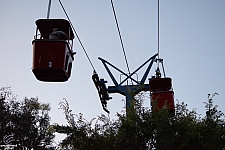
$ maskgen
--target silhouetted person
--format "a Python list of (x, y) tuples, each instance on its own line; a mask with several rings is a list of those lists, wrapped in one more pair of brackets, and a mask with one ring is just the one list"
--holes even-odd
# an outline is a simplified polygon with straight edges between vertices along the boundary
[(58, 28), (54, 28), (52, 33), (50, 33), (49, 38), (50, 39), (58, 39), (67, 40), (68, 38), (65, 32), (62, 31)]

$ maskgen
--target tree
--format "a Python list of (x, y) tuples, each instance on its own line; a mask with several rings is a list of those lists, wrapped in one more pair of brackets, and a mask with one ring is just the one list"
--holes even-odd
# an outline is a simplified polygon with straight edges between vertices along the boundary
[(64, 111), (68, 125), (61, 125), (55, 124), (53, 127), (56, 132), (67, 134), (67, 136), (61, 143), (61, 148), (74, 149), (109, 149), (131, 149), (139, 150), (147, 149), (154, 150), (152, 149), (163, 150), (187, 150), (191, 149), (196, 150), (210, 150), (225, 149), (225, 127), (224, 114), (220, 111), (217, 110), (218, 106), (213, 104), (213, 98), (217, 93), (211, 94), (208, 95), (208, 101), (204, 103), (206, 110), (206, 116), (202, 118), (200, 116), (195, 109), (191, 110), (187, 110), (187, 106), (183, 101), (180, 105), (179, 102), (176, 107), (176, 114), (172, 117), (167, 108), (163, 108), (158, 112), (153, 112), (148, 108), (142, 107), (142, 99), (134, 99), (133, 106), (128, 109), (128, 116), (124, 113), (117, 113), (118, 119), (110, 121), (105, 115), (98, 116), (98, 118), (90, 121), (85, 120), (82, 114), (76, 115), (72, 114), (72, 110), (69, 109), (69, 105), (66, 100), (60, 103), (60, 108)]
[[(0, 88), (1, 95), (0, 104), (0, 117), (1, 121), (0, 126), (0, 145), (4, 145), (9, 144), (17, 145), (17, 149), (21, 149), (25, 148), (30, 149), (51, 149), (54, 135), (49, 129), (50, 123), (50, 118), (48, 114), (50, 110), (50, 105), (41, 103), (38, 100), (38, 98), (30, 98), (25, 97), (22, 101), (18, 101), (16, 96), (12, 94), (11, 87)], [(6, 136), (10, 137), (7, 142), (3, 140)]]
[[(5, 102), (6, 93), (2, 92), (0, 96), (0, 139), (1, 139), (0, 141), (3, 140), (3, 135), (6, 135), (7, 131), (8, 133), (7, 128), (8, 130), (7, 124), (11, 123), (10, 122), (9, 115), (9, 108), (7, 104)], [(1, 90), (3, 90), (2, 88)]]

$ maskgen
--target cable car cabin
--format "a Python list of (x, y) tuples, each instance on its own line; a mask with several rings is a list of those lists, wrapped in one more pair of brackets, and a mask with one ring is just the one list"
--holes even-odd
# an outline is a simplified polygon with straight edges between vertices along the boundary
[(156, 112), (160, 109), (165, 106), (169, 108), (169, 111), (173, 114), (175, 114), (174, 94), (173, 90), (172, 89), (172, 82), (171, 78), (153, 78), (149, 80), (150, 92), (150, 94), (151, 104), (154, 112)]
[(40, 19), (36, 21), (37, 28), (35, 36), (32, 42), (33, 48), (33, 65), (32, 70), (36, 78), (41, 81), (54, 82), (63, 82), (68, 80), (71, 74), (72, 64), (74, 57), (75, 51), (74, 53), (72, 49), (74, 36), (70, 23), (66, 20), (62, 19)]

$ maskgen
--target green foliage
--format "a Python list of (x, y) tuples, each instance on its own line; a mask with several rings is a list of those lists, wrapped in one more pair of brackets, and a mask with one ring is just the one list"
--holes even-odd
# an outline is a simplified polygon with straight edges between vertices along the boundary
[(15, 95), (13, 95), (10, 87), (5, 87), (0, 89), (1, 96), (0, 99), (0, 145), (5, 145), (3, 138), (8, 135), (12, 135), (12, 140), (7, 144), (16, 144), (18, 149), (28, 148), (29, 149), (33, 148), (38, 150), (38, 148), (47, 149), (47, 147), (51, 147), (52, 141), (54, 137), (54, 134), (48, 130), (50, 123), (50, 118), (48, 114), (50, 110), (50, 105), (41, 103), (38, 100), (38, 98), (32, 98), (28, 99), (26, 96), (22, 101), (18, 101)]
[(93, 149), (99, 150), (102, 149), (130, 149), (139, 150), (147, 149), (154, 150), (152, 149), (163, 150), (187, 150), (191, 149), (196, 150), (212, 150), (225, 149), (225, 127), (224, 114), (220, 111), (216, 110), (218, 106), (213, 106), (213, 97), (218, 94), (216, 92), (212, 95), (208, 95), (208, 101), (204, 103), (206, 110), (206, 116), (202, 118), (197, 114), (195, 110), (188, 110), (187, 105), (182, 102), (181, 104), (178, 103), (176, 107), (176, 113), (174, 116), (169, 113), (168, 108), (164, 108), (157, 112), (153, 112), (147, 108), (142, 107), (142, 101), (143, 97), (139, 97), (134, 100), (131, 107), (127, 111), (127, 115), (124, 113), (117, 114), (118, 120), (111, 120), (103, 114), (96, 119), (93, 119), (89, 122), (83, 118), (82, 114), (77, 115), (72, 114), (72, 110), (69, 109), (69, 105), (67, 101), (59, 103), (64, 112), (69, 125), (61, 126), (57, 124), (53, 126), (56, 132), (67, 134), (67, 137), (62, 141), (61, 146), (63, 148), (84, 150)]

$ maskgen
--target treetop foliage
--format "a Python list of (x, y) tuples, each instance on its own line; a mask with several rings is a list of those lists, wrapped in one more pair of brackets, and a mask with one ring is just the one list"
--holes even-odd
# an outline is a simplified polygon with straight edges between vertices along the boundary
[(208, 94), (208, 101), (204, 103), (206, 111), (205, 117), (201, 117), (194, 108), (192, 111), (187, 109), (187, 105), (183, 102), (181, 104), (178, 102), (175, 115), (171, 115), (166, 107), (157, 112), (153, 112), (148, 108), (142, 107), (142, 99), (134, 99), (133, 106), (128, 108), (127, 113), (123, 112), (117, 114), (118, 119), (114, 120), (111, 120), (103, 114), (89, 121), (86, 120), (81, 113), (77, 115), (72, 114), (72, 110), (69, 109), (69, 103), (65, 100), (60, 103), (60, 108), (63, 109), (68, 125), (61, 125), (55, 124), (53, 127), (57, 133), (63, 133), (67, 135), (65, 139), (61, 143), (61, 148), (85, 150), (92, 149), (108, 149), (106, 150), (114, 149), (147, 150), (145, 149), (154, 150), (191, 150), (189, 149), (198, 150), (212, 150), (225, 149), (225, 127), (224, 114), (216, 109), (219, 107), (213, 103), (213, 99), (218, 93)]
[[(143, 95), (135, 96), (130, 106), (127, 110), (117, 114), (117, 119), (113, 120), (103, 114), (100, 115), (94, 118), (89, 121), (85, 119), (82, 113), (77, 114), (73, 114), (66, 99), (60, 103), (60, 107), (63, 111), (68, 124), (64, 125), (60, 125), (57, 123), (50, 125), (50, 117), (48, 114), (50, 110), (50, 104), (44, 104), (38, 101), (38, 98), (29, 98), (25, 97), (22, 101), (18, 101), (16, 95), (13, 95), (10, 87), (0, 88), (0, 145), (9, 144), (15, 144), (18, 146), (14, 149), (41, 149), (45, 150), (52, 149), (57, 149), (52, 145), (55, 132), (66, 134), (66, 138), (62, 140), (58, 147), (59, 149), (86, 150), (103, 150), (119, 149), (140, 150), (220, 150), (225, 149), (225, 126), (224, 113), (218, 109), (218, 105), (214, 105), (213, 98), (218, 95), (218, 93), (208, 94), (207, 100), (204, 104), (205, 108), (205, 114), (201, 115), (196, 112), (196, 109), (188, 110), (187, 106), (184, 102), (176, 104), (176, 113), (174, 115), (169, 112), (168, 107), (164, 107), (157, 112), (151, 111), (151, 109), (142, 106), (143, 99)], [(9, 139), (5, 139), (5, 137), (10, 137)]]
[(52, 149), (52, 143), (54, 138), (54, 134), (48, 130), (50, 123), (50, 117), (48, 114), (50, 110), (50, 104), (45, 104), (38, 101), (38, 98), (29, 98), (25, 97), (22, 101), (17, 100), (17, 96), (13, 94), (10, 87), (4, 87), (0, 89), (0, 145), (16, 145), (15, 149), (39, 149)]

